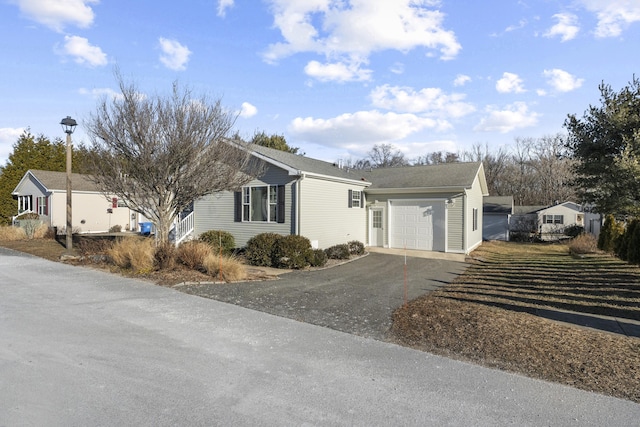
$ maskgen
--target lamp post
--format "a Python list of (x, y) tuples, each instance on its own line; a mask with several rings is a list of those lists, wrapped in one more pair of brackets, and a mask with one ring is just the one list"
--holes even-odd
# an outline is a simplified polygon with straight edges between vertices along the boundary
[(66, 252), (71, 254), (73, 244), (72, 241), (72, 185), (71, 181), (72, 165), (72, 151), (71, 134), (74, 132), (77, 122), (69, 116), (65, 117), (60, 123), (64, 132), (67, 134), (66, 137)]

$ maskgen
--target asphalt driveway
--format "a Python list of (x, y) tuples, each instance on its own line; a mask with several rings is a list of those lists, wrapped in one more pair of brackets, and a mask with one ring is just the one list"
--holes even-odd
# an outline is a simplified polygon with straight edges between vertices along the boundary
[[(384, 340), (391, 325), (391, 313), (404, 303), (405, 287), (405, 256), (377, 253), (371, 253), (366, 256), (345, 264), (319, 271), (297, 271), (281, 275), (277, 280), (228, 284), (213, 284), (183, 285), (180, 290), (189, 293), (292, 319), (378, 340)], [(466, 269), (467, 263), (453, 260), (406, 257), (406, 289), (408, 301), (451, 282)]]

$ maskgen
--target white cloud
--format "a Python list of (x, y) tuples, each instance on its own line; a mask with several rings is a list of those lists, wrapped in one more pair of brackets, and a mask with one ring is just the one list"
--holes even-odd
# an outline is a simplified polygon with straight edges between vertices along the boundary
[(249, 118), (254, 116), (258, 113), (257, 107), (247, 102), (243, 102), (241, 106), (241, 109), (239, 115), (244, 118)]
[(540, 114), (534, 112), (530, 112), (527, 105), (522, 102), (518, 102), (506, 107), (505, 109), (499, 110), (494, 107), (488, 107), (486, 111), (490, 114), (481, 120), (479, 124), (474, 129), (475, 131), (490, 132), (495, 132), (506, 133), (518, 129), (533, 126), (537, 124)]
[(108, 63), (107, 56), (101, 49), (100, 47), (91, 45), (87, 39), (79, 36), (65, 36), (65, 42), (62, 50), (57, 53), (73, 57), (76, 63), (93, 67), (106, 65)]
[(348, 2), (328, 0), (268, 0), (274, 16), (274, 26), (279, 29), (284, 41), (269, 45), (263, 57), (268, 62), (275, 62), (282, 58), (302, 52), (311, 52), (324, 55), (331, 64), (343, 63), (348, 65), (352, 64), (367, 63), (369, 55), (374, 52), (386, 50), (397, 50), (406, 52), (419, 47), (439, 51), (441, 60), (455, 59), (461, 48), (453, 32), (443, 28), (444, 14), (432, 8), (440, 3), (431, 1), (402, 0), (388, 1), (354, 0)]
[(516, 74), (507, 72), (503, 72), (503, 77), (496, 82), (496, 90), (501, 93), (520, 93), (525, 92), (522, 79)]
[(550, 28), (543, 36), (550, 38), (560, 35), (562, 43), (575, 38), (580, 29), (580, 28), (577, 24), (578, 19), (576, 15), (567, 13), (559, 13), (552, 16), (557, 20), (557, 23)]
[(18, 139), (26, 129), (22, 128), (0, 128), (0, 165), (4, 166), (8, 159), (9, 155), (13, 150), (13, 144), (17, 142)]
[(92, 89), (80, 88), (78, 91), (79, 94), (92, 97), (92, 98), (97, 99), (104, 97), (115, 99), (119, 99), (123, 97), (122, 94), (110, 88), (96, 88)]
[(355, 81), (366, 81), (370, 80), (372, 71), (367, 69), (362, 69), (359, 63), (354, 64), (334, 63), (322, 64), (317, 61), (310, 61), (305, 67), (304, 71), (308, 75), (322, 81), (336, 81), (340, 82)]
[(424, 88), (419, 91), (415, 91), (414, 88), (384, 85), (375, 88), (370, 95), (372, 102), (375, 107), (382, 108), (389, 110), (412, 113), (422, 113), (429, 116), (444, 118), (459, 118), (475, 111), (475, 107), (471, 104), (463, 101), (467, 97), (463, 94), (445, 94), (440, 88)]
[(553, 87), (553, 89), (559, 92), (567, 92), (575, 90), (582, 86), (584, 79), (577, 78), (577, 77), (563, 70), (559, 69), (553, 69), (549, 70), (544, 70), (543, 74), (547, 79), (548, 84)]
[(463, 74), (458, 74), (455, 79), (453, 83), (456, 87), (465, 85), (467, 83), (471, 81), (471, 77)]
[(586, 9), (596, 14), (598, 22), (595, 32), (596, 37), (602, 38), (607, 37), (618, 37), (631, 23), (640, 22), (640, 3), (636, 0), (580, 0)]
[(163, 53), (160, 57), (160, 61), (168, 68), (175, 71), (182, 71), (186, 69), (186, 65), (192, 52), (185, 46), (174, 40), (162, 38), (159, 38), (160, 47)]
[(226, 10), (234, 6), (234, 0), (218, 0), (218, 4), (217, 13), (218, 16), (222, 17), (226, 16)]
[(405, 66), (403, 63), (397, 62), (390, 67), (390, 71), (395, 74), (403, 74), (405, 70)]
[(81, 28), (87, 28), (93, 23), (94, 17), (94, 12), (89, 5), (99, 3), (99, 0), (16, 0), (17, 3), (22, 13), (32, 20), (48, 27), (55, 31), (61, 32), (68, 25), (74, 25)]
[(315, 119), (311, 117), (294, 119), (289, 126), (289, 131), (298, 138), (309, 142), (327, 146), (346, 148), (353, 147), (363, 143), (374, 143), (400, 140), (424, 129), (431, 129), (446, 128), (446, 123), (435, 119), (422, 117), (412, 114), (382, 113), (375, 110), (344, 114), (330, 119)]

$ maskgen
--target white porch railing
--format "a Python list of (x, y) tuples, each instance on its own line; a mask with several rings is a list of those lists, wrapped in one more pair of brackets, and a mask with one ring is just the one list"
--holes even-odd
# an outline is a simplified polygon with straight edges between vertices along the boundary
[(194, 212), (191, 212), (185, 217), (181, 220), (178, 220), (175, 225), (174, 229), (175, 235), (174, 233), (175, 245), (177, 246), (189, 236), (194, 230)]

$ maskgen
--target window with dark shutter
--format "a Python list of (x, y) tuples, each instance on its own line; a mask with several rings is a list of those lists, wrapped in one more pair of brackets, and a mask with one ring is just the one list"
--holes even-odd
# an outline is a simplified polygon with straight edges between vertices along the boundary
[(242, 193), (238, 191), (239, 192), (234, 192), (234, 222), (242, 222)]
[(353, 204), (353, 192), (350, 188), (348, 191), (348, 207), (351, 208), (352, 208)]
[(277, 188), (277, 223), (285, 223), (285, 186), (280, 184)]

